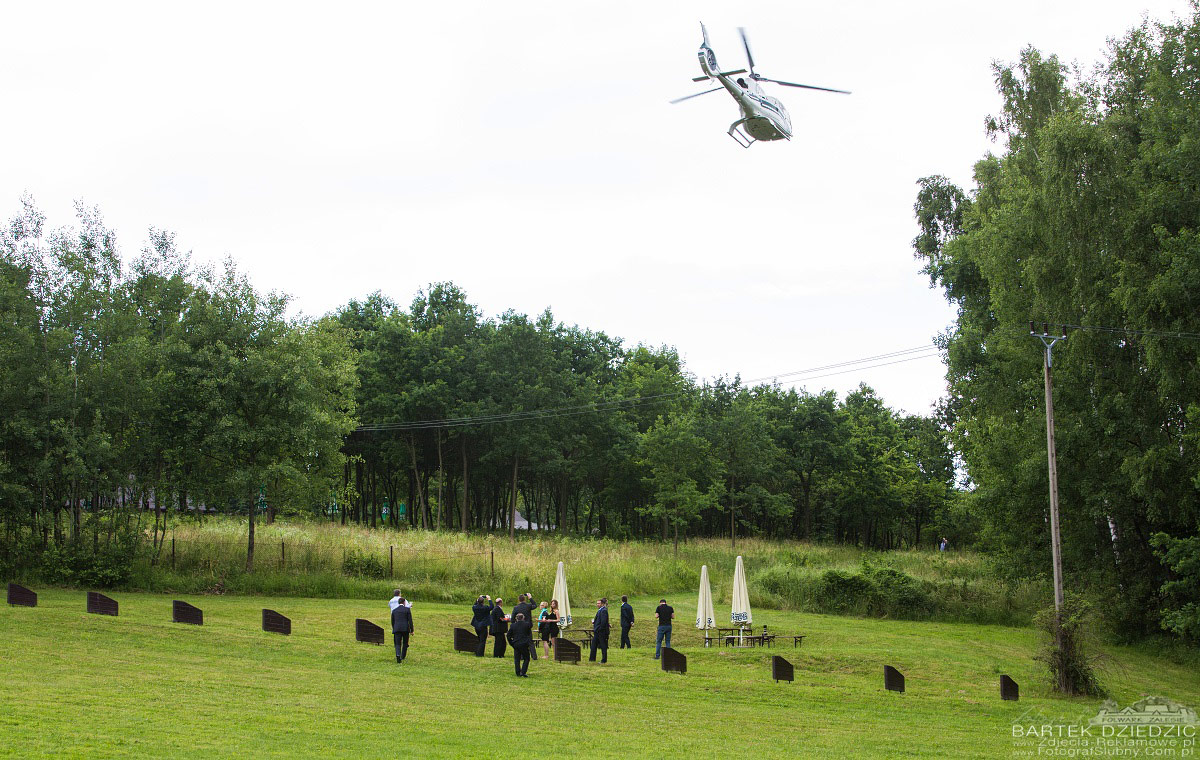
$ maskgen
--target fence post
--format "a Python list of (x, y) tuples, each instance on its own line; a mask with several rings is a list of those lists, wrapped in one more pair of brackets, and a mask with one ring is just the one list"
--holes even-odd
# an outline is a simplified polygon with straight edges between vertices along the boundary
[(172, 535), (171, 548), (171, 558), (172, 570), (176, 569), (175, 568), (175, 556), (176, 552), (175, 547), (175, 540)]
[(494, 580), (495, 567), (494, 569), (494, 550), (489, 550), (491, 562), (491, 576)]
[(389, 544), (389, 576), (394, 578), (394, 546)]
[(281, 538), (281, 569), (284, 569), (286, 566), (286, 558), (285, 541)]

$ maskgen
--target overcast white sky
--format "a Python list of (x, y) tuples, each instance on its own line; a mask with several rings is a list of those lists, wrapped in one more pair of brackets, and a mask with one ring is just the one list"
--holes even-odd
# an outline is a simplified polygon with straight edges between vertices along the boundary
[[(952, 311), (911, 258), (915, 180), (936, 172), (968, 185), (972, 164), (994, 146), (983, 135), (984, 116), (997, 110), (990, 63), (1015, 58), (1026, 43), (1088, 68), (1102, 58), (1107, 42), (1141, 20), (1189, 13), (1187, 0), (945, 2), (560, 2), (363, 3), (0, 3), (0, 141), (0, 217), (11, 217), (28, 191), (56, 225), (71, 223), (73, 199), (99, 206), (129, 255), (141, 248), (150, 225), (177, 232), (179, 245), (201, 262), (232, 256), (259, 288), (287, 291), (303, 313), (320, 314), (379, 289), (403, 304), (430, 281), (453, 280), (490, 316), (511, 308), (534, 315), (549, 305), (558, 319), (638, 342), (676, 345), (700, 378), (727, 373), (754, 379), (927, 344), (952, 321)], [(741, 149), (725, 133), (738, 110), (723, 92), (671, 106), (667, 100), (697, 91), (699, 20), (706, 22), (720, 63), (728, 69), (744, 65), (735, 27), (748, 27), (759, 72), (769, 77), (852, 90), (850, 97), (771, 87), (792, 113), (794, 140)], [(925, 414), (945, 389), (941, 364), (930, 358), (809, 381), (811, 391), (870, 383), (894, 407)]]

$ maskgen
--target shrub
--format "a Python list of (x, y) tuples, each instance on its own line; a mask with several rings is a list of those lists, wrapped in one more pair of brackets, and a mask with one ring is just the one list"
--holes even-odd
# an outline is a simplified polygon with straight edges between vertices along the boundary
[(888, 567), (875, 566), (864, 561), (861, 575), (871, 585), (870, 612), (876, 615), (911, 619), (928, 617), (936, 611), (938, 606), (934, 592), (935, 588), (932, 583), (919, 580), (901, 571)]
[(1083, 695), (1097, 697), (1106, 696), (1106, 691), (1100, 683), (1096, 671), (1096, 666), (1103, 656), (1090, 654), (1091, 642), (1086, 632), (1091, 606), (1085, 601), (1068, 595), (1064, 600), (1061, 618), (1052, 607), (1039, 612), (1035, 619), (1035, 624), (1046, 633), (1047, 637), (1040, 652), (1034, 658), (1048, 665), (1052, 687), (1061, 694), (1068, 696)]
[(346, 553), (342, 568), (343, 572), (347, 575), (363, 578), (380, 579), (388, 577), (389, 573), (387, 565), (382, 557), (370, 552), (361, 552), (352, 548)]
[(868, 605), (873, 589), (871, 581), (862, 575), (836, 570), (828, 570), (821, 577), (818, 587), (815, 601), (818, 607), (824, 611), (839, 612), (861, 611)]
[(134, 548), (117, 542), (94, 550), (79, 544), (52, 545), (42, 553), (39, 574), (43, 581), (59, 584), (85, 586), (100, 588), (111, 588), (126, 583), (131, 576), (136, 552)]

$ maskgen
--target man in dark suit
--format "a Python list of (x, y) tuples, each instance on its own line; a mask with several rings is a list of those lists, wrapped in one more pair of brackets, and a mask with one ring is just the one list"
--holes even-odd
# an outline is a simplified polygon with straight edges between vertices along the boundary
[(533, 644), (532, 631), (532, 624), (525, 613), (516, 613), (514, 608), (513, 621), (507, 638), (513, 647), (514, 666), (517, 677), (526, 677), (530, 661), (530, 651)]
[(410, 634), (414, 631), (411, 609), (405, 605), (405, 599), (400, 596), (398, 605), (391, 613), (392, 628), (394, 637), (396, 659), (397, 663), (402, 663), (407, 654)]
[(601, 664), (605, 664), (607, 660), (608, 639), (610, 628), (606, 597), (597, 601), (597, 612), (593, 620), (593, 629), (592, 644), (589, 661), (595, 662), (597, 650), (602, 653)]
[(490, 624), (491, 632), (494, 638), (494, 643), (493, 656), (499, 658), (504, 656), (506, 649), (505, 637), (508, 630), (508, 622), (502, 608), (503, 598), (497, 598), (491, 611), (490, 616)]
[(472, 608), (473, 616), (471, 624), (474, 629), (478, 639), (476, 657), (483, 657), (489, 632), (490, 613), (493, 607), (490, 596), (481, 594)]
[[(532, 624), (534, 607), (531, 594), (521, 594), (519, 597), (519, 603), (512, 608), (510, 615), (511, 620), (516, 620), (517, 614), (523, 614), (526, 620)], [(536, 649), (531, 647), (531, 653), (532, 659), (537, 660)]]
[(632, 607), (628, 602), (628, 595), (622, 595), (622, 604), (620, 611), (621, 639), (619, 648), (631, 648), (629, 636), (629, 632), (634, 623), (634, 612)]

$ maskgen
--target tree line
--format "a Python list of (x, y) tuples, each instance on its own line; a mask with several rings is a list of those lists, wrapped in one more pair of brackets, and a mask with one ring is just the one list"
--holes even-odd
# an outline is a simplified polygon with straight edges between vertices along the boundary
[(288, 510), (327, 520), (382, 526), (514, 533), (522, 516), (542, 530), (613, 537), (774, 536), (843, 541), (881, 549), (932, 543), (934, 532), (961, 531), (961, 515), (953, 511), (955, 469), (944, 428), (937, 418), (899, 415), (865, 385), (844, 397), (766, 385), (745, 386), (737, 377), (698, 383), (672, 347), (627, 346), (601, 332), (562, 324), (548, 311), (534, 318), (511, 311), (489, 319), (451, 282), (421, 290), (406, 309), (378, 292), (319, 318), (289, 317), (287, 297), (258, 291), (232, 264), (196, 268), (169, 233), (152, 229), (145, 247), (126, 263), (97, 209), (78, 206), (76, 225), (53, 229), (29, 198), (0, 235), (0, 513), (11, 546), (61, 545), (86, 539), (85, 523), (136, 506), (158, 551), (171, 516), (233, 511), (247, 514), (247, 567), (253, 567), (254, 523)]
[(921, 231), (914, 244), (925, 271), (958, 309), (957, 322), (945, 337), (953, 439), (976, 486), (970, 495), (971, 511), (983, 521), (984, 544), (1014, 575), (1046, 575), (1050, 567), (1042, 346), (1028, 329), (1030, 319), (1069, 336), (1052, 350), (1063, 555), (1069, 590), (1085, 589), (1104, 600), (1103, 609), (1123, 635), (1140, 636), (1164, 628), (1200, 639), (1200, 314), (1195, 294), (1200, 293), (1200, 141), (1200, 12), (1188, 18), (1166, 23), (1146, 22), (1112, 43), (1106, 62), (1092, 74), (1073, 78), (1058, 59), (1028, 47), (1014, 64), (997, 64), (994, 74), (1003, 109), (985, 122), (988, 133), (1004, 147), (975, 164), (974, 185), (966, 190), (939, 176), (923, 178), (915, 207)]

